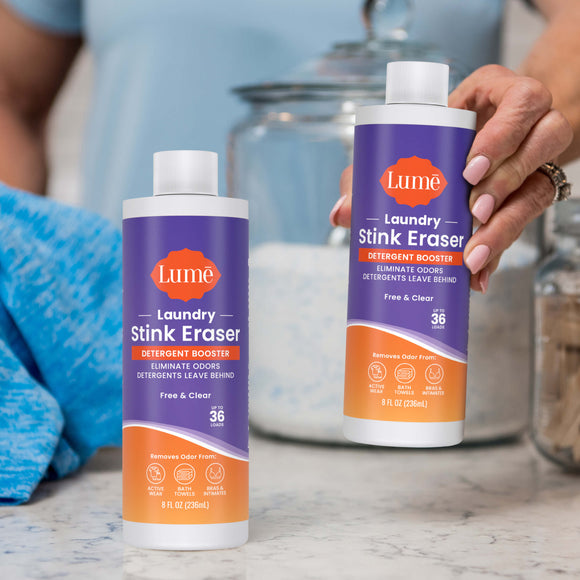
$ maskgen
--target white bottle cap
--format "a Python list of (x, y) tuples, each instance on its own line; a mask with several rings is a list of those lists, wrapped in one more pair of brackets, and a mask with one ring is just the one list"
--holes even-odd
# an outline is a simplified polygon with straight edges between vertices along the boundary
[(387, 63), (386, 88), (386, 104), (399, 104), (403, 103), (447, 106), (448, 100), (449, 66), (445, 64), (428, 62), (400, 61)]
[(193, 150), (177, 150), (173, 151), (163, 151), (154, 153), (154, 195), (179, 194), (185, 194), (218, 195), (218, 156), (216, 152)]

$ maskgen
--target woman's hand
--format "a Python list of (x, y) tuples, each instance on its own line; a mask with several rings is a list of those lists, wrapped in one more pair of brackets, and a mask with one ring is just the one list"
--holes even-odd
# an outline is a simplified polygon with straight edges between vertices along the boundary
[[(545, 162), (555, 160), (572, 142), (573, 132), (569, 123), (561, 113), (551, 108), (553, 96), (544, 85), (535, 79), (519, 75), (503, 67), (490, 65), (477, 70), (463, 81), (449, 97), (449, 107), (468, 109), (477, 112), (477, 134), (468, 156), (464, 177), (473, 187), (470, 199), (470, 208), (478, 227), (468, 242), (464, 252), (465, 263), (472, 273), (471, 288), (486, 292), (490, 275), (497, 267), (502, 253), (519, 237), (525, 226), (542, 213), (552, 203), (555, 188), (548, 177), (536, 171)], [(331, 212), (330, 220), (333, 225), (349, 226), (352, 190), (352, 166), (344, 170), (340, 183), (341, 197)]]

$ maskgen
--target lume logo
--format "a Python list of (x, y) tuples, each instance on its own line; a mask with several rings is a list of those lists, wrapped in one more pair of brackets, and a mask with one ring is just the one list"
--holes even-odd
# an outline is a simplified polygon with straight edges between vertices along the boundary
[(395, 199), (397, 203), (415, 207), (419, 205), (427, 205), (441, 194), (448, 183), (443, 174), (437, 167), (433, 166), (430, 160), (414, 157), (399, 159), (396, 164), (387, 168), (379, 181), (387, 194)]
[(194, 298), (199, 299), (215, 287), (221, 275), (216, 265), (199, 251), (195, 251), (185, 248), (179, 251), (171, 251), (168, 256), (157, 263), (151, 273), (151, 277), (157, 287), (173, 299), (180, 299), (186, 302)]

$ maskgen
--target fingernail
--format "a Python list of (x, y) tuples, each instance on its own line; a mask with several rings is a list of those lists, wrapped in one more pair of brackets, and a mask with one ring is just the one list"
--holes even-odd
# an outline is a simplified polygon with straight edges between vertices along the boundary
[(473, 206), (471, 211), (472, 215), (476, 218), (483, 224), (487, 222), (491, 216), (493, 212), (495, 205), (495, 200), (492, 195), (488, 194), (481, 194), (477, 199)]
[(336, 221), (336, 217), (340, 209), (344, 203), (347, 197), (346, 195), (342, 195), (337, 201), (333, 207), (331, 211), (329, 216), (329, 220), (332, 226), (338, 226), (338, 223)]
[(471, 160), (466, 167), (463, 173), (463, 178), (472, 185), (479, 183), (490, 167), (490, 160), (486, 157), (482, 155), (478, 155)]
[(481, 269), (488, 259), (490, 255), (490, 248), (485, 245), (478, 245), (471, 251), (465, 260), (465, 264), (471, 272), (474, 275), (478, 273)]
[(481, 289), (482, 294), (486, 294), (488, 287), (489, 283), (490, 273), (488, 268), (484, 268), (481, 272), (479, 277), (479, 281)]

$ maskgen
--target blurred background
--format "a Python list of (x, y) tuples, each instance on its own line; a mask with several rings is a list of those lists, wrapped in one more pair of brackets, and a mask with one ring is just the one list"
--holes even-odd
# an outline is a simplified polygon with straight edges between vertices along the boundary
[[(75, 205), (79, 205), (80, 177), (80, 167), (82, 152), (82, 136), (91, 93), (92, 68), (90, 55), (85, 49), (78, 59), (57, 102), (50, 122), (49, 141), (49, 152), (51, 172), (48, 190), (51, 197)], [(506, 17), (504, 21), (502, 64), (512, 68), (517, 67), (543, 29), (543, 20), (541, 16), (528, 8), (522, 0), (508, 0), (506, 4)], [(576, 162), (567, 169), (571, 182), (580, 182), (580, 162)], [(151, 191), (135, 192), (139, 195), (149, 195)], [(219, 187), (225, 192), (225, 183)]]
[[(344, 322), (347, 298), (348, 230), (329, 227), (328, 214), (339, 195), (339, 175), (352, 160), (354, 103), (383, 102), (385, 64), (389, 60), (432, 60), (443, 62), (451, 55), (452, 86), (463, 76), (460, 64), (478, 66), (472, 61), (494, 62), (501, 2), (477, 2), (479, 19), (471, 28), (452, 22), (463, 45), (437, 57), (418, 43), (429, 43), (429, 30), (448, 25), (447, 15), (429, 0), (367, 0), (366, 39), (360, 19), (360, 35), (349, 38), (337, 32), (333, 48), (325, 40), (326, 52), (313, 55), (313, 61), (292, 63), (295, 69), (270, 72), (260, 69), (268, 83), (240, 86), (231, 97), (241, 115), (232, 125), (228, 147), (228, 184), (223, 178), (224, 157), (222, 153), (219, 191), (249, 199), (251, 210), (250, 242), (251, 394), (250, 416), (254, 429), (279, 437), (345, 444), (341, 425), (345, 343)], [(568, 416), (564, 410), (580, 408), (580, 204), (561, 204), (560, 231), (551, 208), (547, 218), (534, 221), (504, 255), (487, 294), (472, 293), (470, 309), (470, 341), (465, 441), (469, 443), (495, 442), (522, 435), (529, 425), (530, 385), (535, 385), (535, 430), (542, 433), (542, 449), (548, 456), (557, 448), (561, 463), (580, 465), (579, 413)], [(92, 94), (93, 66), (87, 50), (79, 56), (54, 108), (49, 127), (49, 197), (74, 205), (81, 204), (83, 136)], [(500, 63), (516, 71), (545, 27), (542, 17), (522, 0), (506, 0)], [(140, 191), (134, 191), (136, 176), (113, 189), (109, 213), (114, 217), (120, 196), (147, 197), (152, 191), (149, 151), (132, 167), (123, 152), (114, 158), (141, 176)], [(555, 245), (562, 251), (575, 247), (569, 262), (553, 261), (536, 278), (538, 261)], [(194, 130), (182, 142), (204, 148), (208, 134), (216, 138), (210, 147), (221, 147), (212, 124), (204, 134)], [(196, 119), (196, 109), (186, 90), (176, 110), (186, 118)], [(422, 6), (422, 22), (405, 43), (412, 5)], [(493, 33), (494, 56), (485, 53), (486, 43), (477, 42), (474, 32)], [(571, 182), (580, 183), (580, 161), (566, 168)], [(536, 306), (536, 344), (533, 340), (532, 307)], [(100, 196), (107, 182), (101, 179), (94, 188)], [(532, 373), (533, 345), (539, 348)], [(221, 63), (231, 64), (228, 53), (223, 53)], [(149, 104), (154, 112), (159, 102), (153, 97)], [(158, 121), (157, 129), (164, 129), (166, 120)], [(231, 79), (224, 70), (218, 80)], [(101, 149), (112, 153), (107, 140)], [(136, 135), (131, 147), (141, 145)]]

